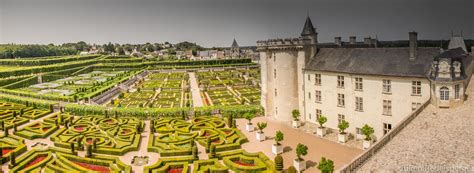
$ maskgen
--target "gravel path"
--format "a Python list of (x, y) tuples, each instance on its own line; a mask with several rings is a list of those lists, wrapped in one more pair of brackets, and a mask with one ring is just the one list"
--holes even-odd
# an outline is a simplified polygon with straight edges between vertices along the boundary
[[(138, 151), (134, 151), (128, 152), (124, 155), (119, 157), (122, 162), (128, 165), (131, 165), (133, 171), (136, 172), (142, 172), (145, 166), (148, 166), (153, 164), (157, 162), (160, 157), (158, 153), (150, 152), (147, 151), (148, 144), (149, 140), (152, 140), (152, 138), (149, 131), (150, 121), (151, 120), (148, 120), (144, 121), (145, 125), (142, 133), (141, 134), (141, 140), (139, 145), (139, 149)], [(134, 157), (135, 156), (148, 156), (148, 164), (147, 164), (140, 166), (136, 166), (131, 163)]]
[(203, 101), (200, 94), (200, 90), (197, 81), (196, 76), (194, 72), (190, 72), (189, 74), (189, 78), (192, 95), (193, 103), (194, 108), (195, 107), (202, 107), (203, 105)]
[(469, 96), (467, 101), (461, 107), (450, 109), (439, 109), (432, 106), (428, 107), (373, 157), (358, 170), (358, 172), (449, 172), (474, 172), (474, 104), (474, 77), (470, 86), (466, 93)]

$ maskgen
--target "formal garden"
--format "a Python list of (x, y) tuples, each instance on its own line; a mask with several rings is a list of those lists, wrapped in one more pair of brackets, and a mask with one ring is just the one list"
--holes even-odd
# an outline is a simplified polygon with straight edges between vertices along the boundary
[[(181, 61), (153, 62), (145, 59), (122, 56), (89, 55), (85, 56), (66, 56), (0, 60), (0, 157), (1, 171), (18, 172), (159, 172), (167, 173), (192, 172), (198, 173), (211, 172), (278, 172), (284, 168), (280, 159), (274, 160), (274, 156), (261, 151), (248, 151), (244, 145), (252, 141), (253, 137), (247, 135), (237, 126), (236, 119), (247, 118), (249, 114), (254, 116), (261, 115), (263, 109), (259, 106), (260, 98), (260, 76), (259, 71), (249, 59), (238, 60)], [(193, 103), (197, 99), (202, 99), (203, 105), (198, 107)], [(259, 122), (258, 129), (262, 132), (263, 128)], [(99, 100), (107, 100), (104, 102), (95, 102)]]
[[(148, 152), (158, 152), (161, 157), (159, 161), (151, 166), (145, 167), (145, 172), (154, 171), (169, 172), (175, 170), (182, 172), (188, 172), (188, 165), (193, 165), (193, 172), (227, 172), (229, 169), (236, 172), (274, 172), (274, 162), (262, 153), (247, 153), (240, 145), (248, 141), (247, 137), (241, 133), (239, 129), (235, 128), (235, 121), (231, 118), (222, 118), (207, 116), (200, 116), (191, 120), (166, 118), (155, 120), (151, 120), (150, 133), (151, 137), (148, 146)], [(202, 146), (209, 157), (201, 159), (198, 155), (198, 149), (197, 145)]]
[(199, 72), (197, 77), (199, 81), (199, 85), (202, 91), (201, 95), (206, 105), (258, 105), (260, 102), (259, 76), (255, 74), (256, 69), (234, 69), (236, 70), (216, 71), (209, 71)]
[(186, 73), (153, 73), (138, 81), (136, 85), (126, 91), (122, 92), (116, 99), (112, 99), (108, 106), (121, 107), (132, 107), (163, 108), (190, 107), (192, 103), (192, 99), (189, 90), (189, 86), (188, 77)]

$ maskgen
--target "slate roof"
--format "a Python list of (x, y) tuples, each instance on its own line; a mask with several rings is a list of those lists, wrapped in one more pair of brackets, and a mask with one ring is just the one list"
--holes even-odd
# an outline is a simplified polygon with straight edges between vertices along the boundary
[(310, 35), (316, 34), (316, 32), (311, 21), (310, 17), (308, 16), (306, 19), (306, 21), (304, 25), (303, 30), (301, 34), (301, 36)]
[(437, 60), (441, 58), (456, 59), (463, 59), (461, 58), (466, 57), (467, 53), (461, 47), (457, 47), (457, 48), (447, 50), (436, 56), (435, 60)]
[(457, 36), (452, 36), (448, 46), (448, 49), (454, 49), (459, 47), (463, 50), (467, 52), (466, 45), (464, 41), (463, 37)]
[(409, 47), (404, 47), (400, 48), (320, 48), (316, 56), (310, 59), (305, 66), (305, 70), (309, 70), (335, 72), (339, 72), (355, 74), (375, 75), (394, 76), (417, 77), (428, 77), (431, 63), (440, 52), (440, 48), (418, 48), (416, 60), (411, 61), (409, 58)]
[(447, 50), (438, 55), (433, 59), (436, 61), (447, 61), (451, 66), (454, 61), (457, 61), (461, 63), (461, 76), (459, 77), (455, 77), (453, 69), (449, 69), (451, 70), (451, 78), (445, 79), (447, 78), (439, 78), (438, 75), (438, 68), (434, 69), (432, 69), (430, 78), (434, 80), (443, 81), (464, 80), (467, 76), (471, 76), (465, 73), (467, 73), (471, 72), (471, 66), (473, 59), (472, 55), (470, 55), (466, 52), (461, 47), (457, 47), (457, 48)]

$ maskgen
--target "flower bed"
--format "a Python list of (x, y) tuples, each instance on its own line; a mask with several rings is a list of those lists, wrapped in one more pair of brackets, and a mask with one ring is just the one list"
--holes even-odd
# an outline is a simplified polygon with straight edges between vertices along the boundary
[(44, 149), (46, 150), (34, 149), (30, 150), (30, 151), (17, 159), (17, 164), (11, 168), (10, 172), (30, 172), (34, 170), (39, 170), (44, 169), (45, 172), (90, 172), (90, 171), (106, 173), (107, 172), (117, 172), (122, 171), (126, 173), (131, 173), (131, 167), (124, 164), (116, 157), (107, 156), (107, 157), (102, 156), (98, 156), (94, 158), (84, 158), (74, 155), (69, 154), (67, 150), (60, 149), (52, 147), (54, 148)]

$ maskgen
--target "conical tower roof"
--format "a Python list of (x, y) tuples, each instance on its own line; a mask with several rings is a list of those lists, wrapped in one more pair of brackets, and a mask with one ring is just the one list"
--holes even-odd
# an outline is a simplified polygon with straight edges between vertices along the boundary
[(233, 48), (238, 47), (239, 47), (239, 46), (236, 41), (234, 37), (233, 42), (231, 47), (235, 47)]
[(311, 20), (309, 16), (307, 16), (305, 24), (303, 30), (301, 34), (301, 36), (309, 35), (313, 35), (316, 34), (315, 28), (314, 28)]

